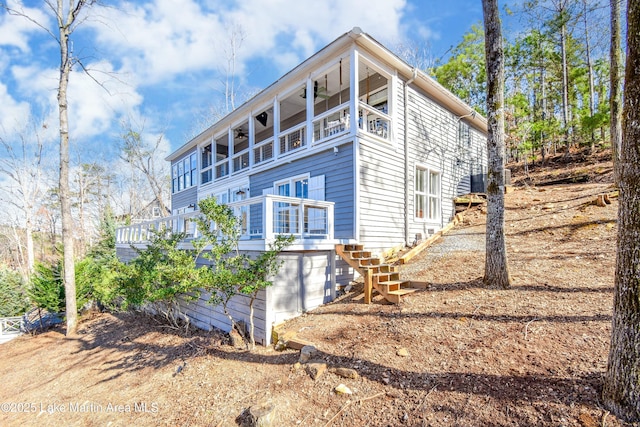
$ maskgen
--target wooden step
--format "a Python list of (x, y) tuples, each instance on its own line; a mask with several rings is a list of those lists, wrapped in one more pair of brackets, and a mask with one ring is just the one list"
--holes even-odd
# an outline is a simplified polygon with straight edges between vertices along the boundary
[(361, 267), (377, 266), (381, 262), (379, 258), (360, 258), (356, 259)]
[(380, 282), (390, 281), (395, 280), (399, 280), (399, 272), (385, 272), (387, 273), (381, 272), (377, 272), (379, 273), (374, 273), (374, 275), (378, 280)]
[(364, 246), (359, 244), (348, 244), (344, 246), (344, 250), (345, 252), (354, 251), (362, 251), (364, 248)]
[(398, 267), (394, 265), (386, 264), (384, 264), (379, 266), (379, 272), (382, 273), (389, 273), (396, 272), (398, 271)]
[(377, 283), (378, 287), (381, 287), (386, 292), (399, 290), (405, 282), (401, 281), (386, 281), (384, 282), (379, 282)]
[(409, 294), (417, 291), (419, 289), (411, 288), (401, 288), (401, 289), (390, 291), (388, 291), (388, 294), (393, 295), (401, 296)]
[(353, 259), (370, 258), (372, 254), (371, 253), (370, 251), (363, 251), (359, 250), (361, 251), (351, 251), (345, 252)]
[(384, 286), (388, 286), (397, 284), (398, 285), (405, 285), (409, 283), (408, 281), (400, 280), (386, 280), (384, 281), (378, 281), (378, 284)]

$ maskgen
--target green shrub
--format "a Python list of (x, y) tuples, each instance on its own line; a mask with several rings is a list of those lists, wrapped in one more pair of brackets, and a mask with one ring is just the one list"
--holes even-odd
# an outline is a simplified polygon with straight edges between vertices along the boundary
[(27, 291), (28, 296), (32, 304), (39, 308), (44, 309), (52, 313), (58, 313), (64, 311), (65, 303), (64, 286), (61, 271), (61, 263), (50, 265), (46, 265), (38, 262), (34, 267), (34, 271), (31, 278), (31, 283)]
[(162, 229), (150, 236), (150, 240), (145, 249), (137, 250), (137, 257), (127, 264), (122, 265), (117, 275), (118, 287), (117, 293), (122, 299), (122, 309), (128, 309), (149, 306), (159, 314), (163, 314), (170, 323), (175, 324), (181, 316), (178, 303), (178, 298), (189, 299), (195, 299), (199, 296), (198, 279), (198, 270), (196, 264), (199, 253), (192, 250), (181, 249), (177, 246), (184, 238), (184, 234), (171, 234), (168, 238)]
[(22, 278), (18, 273), (3, 267), (4, 268), (0, 268), (0, 317), (6, 317), (19, 316), (25, 313), (29, 305), (27, 295), (26, 295), (24, 283)]

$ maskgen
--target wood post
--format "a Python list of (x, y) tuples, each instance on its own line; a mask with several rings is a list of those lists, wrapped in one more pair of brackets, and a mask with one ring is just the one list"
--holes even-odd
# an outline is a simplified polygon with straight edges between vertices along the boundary
[(367, 268), (364, 272), (364, 303), (367, 304), (371, 304), (372, 298), (373, 277), (373, 273), (371, 269)]

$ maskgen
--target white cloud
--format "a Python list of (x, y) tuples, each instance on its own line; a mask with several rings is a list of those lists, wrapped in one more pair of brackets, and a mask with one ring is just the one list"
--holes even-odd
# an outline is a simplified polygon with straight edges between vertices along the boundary
[(123, 72), (131, 72), (138, 84), (152, 84), (173, 79), (177, 74), (207, 70), (214, 71), (225, 67), (231, 28), (238, 25), (244, 30), (246, 37), (237, 53), (237, 73), (242, 74), (244, 61), (257, 57), (272, 58), (284, 67), (281, 72), (286, 71), (333, 39), (357, 26), (377, 38), (396, 39), (400, 33), (400, 19), (407, 0), (328, 0), (319, 5), (316, 1), (302, 0), (244, 0), (228, 6), (229, 10), (222, 10), (218, 4), (210, 10), (195, 1), (154, 0), (143, 4), (124, 2), (117, 8), (102, 9), (100, 23), (95, 20), (89, 23), (97, 35), (98, 44), (121, 57)]
[[(81, 70), (75, 70), (70, 74), (68, 96), (70, 132), (74, 139), (80, 140), (100, 135), (109, 130), (119, 118), (138, 108), (142, 102), (142, 96), (129, 86), (123, 83), (114, 75), (112, 65), (105, 61), (87, 64), (86, 68), (90, 71), (91, 76)], [(19, 92), (34, 103), (42, 104), (42, 110), (51, 112), (45, 120), (49, 123), (57, 123), (58, 119), (57, 93), (58, 77), (58, 69), (42, 69), (35, 66), (23, 67), (16, 66), (12, 68), (14, 78), (18, 84)]]
[(98, 23), (90, 23), (97, 36), (97, 40), (101, 47), (122, 57), (122, 72), (130, 72), (135, 84), (152, 84), (172, 79), (175, 75), (188, 71), (196, 71), (202, 69), (209, 69), (221, 64), (221, 58), (213, 53), (214, 41), (223, 36), (222, 27), (216, 15), (202, 10), (198, 4), (190, 0), (178, 2), (171, 0), (158, 0), (141, 5), (123, 2), (119, 8), (103, 9), (104, 18)]
[[(99, 141), (108, 133), (117, 135), (119, 122), (124, 117), (140, 117), (150, 132), (162, 132), (163, 116), (171, 118), (174, 133), (184, 133), (185, 121), (194, 119), (187, 113), (217, 95), (213, 88), (227, 64), (231, 28), (241, 27), (245, 36), (237, 52), (236, 71), (241, 86), (264, 87), (340, 35), (358, 26), (383, 43), (403, 37), (401, 22), (408, 0), (327, 0), (320, 2), (309, 0), (238, 0), (226, 2), (203, 0), (149, 0), (145, 1), (121, 0), (118, 4), (105, 7), (95, 5), (88, 11), (87, 18), (74, 34), (77, 54), (81, 55), (108, 92), (76, 67), (70, 79), (69, 108), (72, 137), (78, 142), (94, 138)], [(0, 88), (0, 98), (3, 124), (11, 114), (28, 114), (27, 100), (32, 110), (48, 112), (50, 129), (56, 129), (57, 117), (56, 89), (58, 82), (57, 55), (56, 48), (43, 32), (23, 18), (0, 14), (0, 45), (9, 45), (9, 49), (0, 53), (0, 72), (5, 86)], [(254, 73), (247, 84), (246, 64), (255, 60), (267, 62), (269, 78), (263, 79)], [(43, 10), (29, 9), (29, 14), (44, 22), (51, 22), (43, 5)], [(25, 53), (19, 57), (13, 53), (19, 50)]]
[[(401, 34), (400, 23), (402, 11), (406, 4), (406, 0), (356, 0), (352, 1), (334, 0), (327, 0), (320, 3), (306, 0), (244, 0), (238, 10), (232, 12), (232, 19), (243, 26), (247, 30), (246, 56), (261, 55), (274, 58), (277, 63), (286, 64), (286, 68), (280, 71), (285, 72), (335, 38), (357, 26), (379, 40), (395, 39)], [(277, 43), (279, 38), (284, 38), (288, 44)], [(285, 58), (293, 58), (291, 53), (295, 53), (295, 59), (288, 61)]]
[[(44, 26), (48, 26), (50, 19), (42, 10), (35, 8), (24, 7), (21, 1), (11, 0), (7, 2), (7, 7), (17, 12), (11, 14), (5, 13), (0, 16), (0, 34), (3, 34), (0, 38), (0, 45), (10, 46), (14, 46), (18, 48), (23, 52), (29, 52), (30, 48), (28, 43), (30, 35), (35, 32), (42, 32), (43, 30), (32, 21), (34, 21)], [(30, 19), (23, 17), (13, 16), (17, 13), (29, 17)]]
[(4, 84), (0, 83), (0, 130), (4, 133), (11, 133), (16, 129), (20, 129), (29, 121), (30, 111), (30, 107), (28, 103), (23, 101), (19, 101), (15, 99), (8, 93), (7, 88)]

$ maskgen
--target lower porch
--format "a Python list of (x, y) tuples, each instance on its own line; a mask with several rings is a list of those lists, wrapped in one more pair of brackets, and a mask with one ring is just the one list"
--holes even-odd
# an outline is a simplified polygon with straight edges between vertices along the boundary
[[(313, 250), (332, 250), (338, 243), (349, 243), (334, 238), (334, 202), (273, 195), (263, 195), (227, 204), (239, 220), (241, 236), (240, 250), (265, 250), (278, 234), (293, 235), (295, 240), (286, 251)], [(189, 212), (120, 227), (116, 231), (116, 247), (125, 248), (142, 245), (148, 242), (152, 233), (163, 230), (172, 233), (185, 233), (185, 244), (201, 236), (195, 218), (201, 215), (197, 209)], [(217, 224), (211, 224), (213, 230)]]

